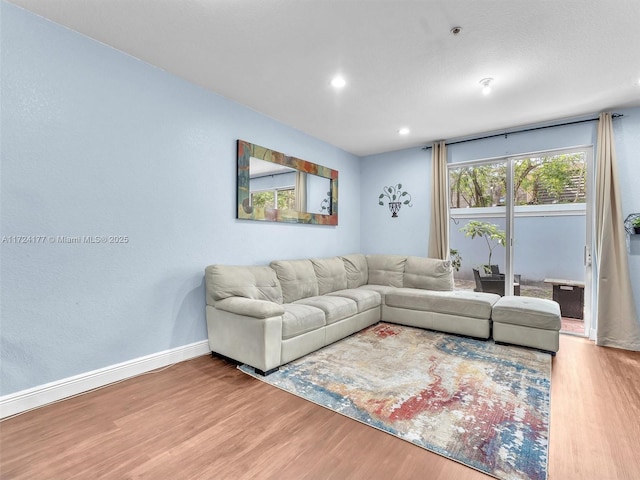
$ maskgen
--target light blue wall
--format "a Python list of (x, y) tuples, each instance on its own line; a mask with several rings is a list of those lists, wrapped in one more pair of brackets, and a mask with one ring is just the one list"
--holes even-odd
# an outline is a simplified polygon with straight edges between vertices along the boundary
[[(624, 117), (613, 121), (620, 189), (623, 220), (631, 213), (640, 213), (640, 108), (632, 109), (619, 109), (615, 111), (624, 114)], [(637, 312), (640, 316), (640, 235), (634, 235), (629, 240), (629, 266)]]
[[(426, 255), (430, 212), (430, 150), (408, 149), (359, 159), (327, 144), (6, 3), (1, 3), (0, 232), (2, 236), (27, 235), (45, 236), (45, 243), (0, 244), (0, 338), (2, 395), (205, 339), (203, 267), (212, 263), (260, 264), (276, 258), (299, 258), (355, 252)], [(305, 226), (235, 220), (235, 140), (239, 138), (340, 170), (339, 227)], [(545, 130), (449, 147), (449, 162), (595, 143), (595, 123)], [(614, 121), (624, 215), (640, 211), (640, 160), (640, 109), (617, 110), (626, 117)], [(396, 219), (377, 200), (384, 186), (399, 183), (413, 196), (413, 207), (404, 206)], [(48, 244), (48, 236), (127, 235), (127, 244)], [(640, 248), (629, 257), (636, 301), (640, 309)]]
[[(521, 154), (553, 149), (589, 145), (594, 145), (597, 137), (597, 122), (589, 122), (571, 125), (544, 129), (530, 132), (509, 134), (506, 138), (502, 136), (447, 146), (448, 163), (452, 163)], [(586, 117), (567, 120), (568, 121), (580, 120), (586, 118), (596, 118), (597, 114)], [(552, 123), (565, 123), (560, 120)]]
[[(1, 244), (1, 309), (2, 395), (205, 339), (203, 271), (208, 263), (259, 264), (275, 259), (332, 256), (360, 251), (360, 203), (359, 158), (105, 46), (6, 3), (1, 3), (2, 96), (1, 101), (1, 236), (128, 236), (126, 244), (10, 244)], [(267, 223), (236, 220), (236, 141), (238, 137), (340, 171), (339, 227)]]
[[(430, 176), (431, 152), (418, 149), (410, 149), (362, 158), (361, 167), (361, 197), (362, 213), (361, 222), (362, 248), (365, 253), (376, 253), (389, 252), (405, 254), (425, 255), (429, 229), (430, 207)], [(508, 156), (539, 151), (577, 146), (594, 145), (594, 157), (597, 137), (597, 121), (503, 136), (448, 146), (448, 163)], [(614, 120), (614, 125), (623, 216), (640, 211), (640, 190), (638, 186), (640, 171), (640, 108), (614, 109), (618, 113), (622, 113), (625, 117)], [(411, 192), (414, 196), (414, 206), (411, 210), (412, 215), (403, 217), (405, 209), (396, 220), (379, 213), (376, 200), (384, 184), (406, 180), (411, 183)], [(640, 238), (631, 238), (629, 263), (636, 305), (640, 313)], [(545, 241), (553, 241), (564, 250), (567, 246), (563, 228), (555, 237), (547, 237)], [(572, 258), (566, 274), (573, 276), (581, 252), (575, 250), (570, 253)], [(538, 271), (536, 264), (523, 264), (524, 258), (514, 260), (516, 269)], [(553, 124), (598, 117), (594, 115), (555, 121)], [(523, 252), (532, 251), (533, 239), (521, 245)], [(564, 254), (544, 252), (549, 256), (560, 259)], [(462, 260), (474, 263), (475, 257)], [(562, 223), (564, 229), (569, 223)]]
[(331, 184), (331, 180), (327, 178), (312, 174), (308, 174), (305, 176), (306, 180), (307, 196), (306, 200), (307, 204), (306, 211), (313, 213), (323, 213), (321, 209), (323, 200), (330, 198)]
[[(546, 278), (563, 278), (577, 280), (584, 280), (583, 251), (586, 227), (584, 216), (564, 216), (560, 217), (517, 217), (515, 221), (514, 272), (521, 275), (523, 281), (541, 282)], [(502, 157), (547, 150), (590, 145), (594, 145), (597, 137), (597, 122), (582, 123), (527, 132), (456, 144), (448, 147), (448, 163), (456, 163), (466, 161)], [(460, 218), (460, 226), (450, 227), (450, 245), (460, 250), (463, 256), (463, 266), (459, 274), (460, 278), (472, 278), (470, 267), (485, 263), (488, 253), (486, 245), (479, 239), (466, 238), (457, 230), (468, 221)], [(494, 252), (495, 263), (499, 264), (504, 272), (505, 248), (497, 247)], [(484, 220), (498, 224), (504, 229), (505, 222), (495, 218)], [(597, 116), (591, 115), (586, 117), (577, 118), (570, 121), (592, 118)]]
[[(584, 245), (586, 228), (584, 215), (571, 215), (573, 216), (527, 217), (515, 217), (514, 273), (520, 274), (522, 283), (541, 282), (546, 278), (584, 280), (583, 251), (581, 245)], [(472, 268), (476, 268), (487, 263), (489, 251), (484, 239), (466, 237), (460, 230), (469, 219), (458, 218), (458, 225), (450, 220), (450, 245), (462, 254), (462, 269), (456, 274), (456, 278), (473, 279)], [(505, 248), (497, 244), (492, 253), (491, 263), (500, 266), (500, 271), (505, 272)], [(504, 218), (473, 218), (494, 224), (505, 230), (506, 223)], [(541, 245), (544, 249), (544, 254), (541, 254)]]
[[(594, 157), (596, 156), (597, 130), (597, 122), (588, 122), (574, 125), (552, 128), (519, 134), (508, 135), (506, 139), (501, 137), (453, 145), (448, 148), (448, 162), (453, 162), (496, 157), (559, 148), (583, 145), (594, 145)], [(637, 185), (640, 174), (640, 107), (629, 109), (614, 109), (614, 113), (620, 113), (625, 116), (613, 120), (621, 200), (623, 219), (630, 213), (640, 212), (640, 190)], [(640, 248), (630, 250), (629, 263), (636, 307), (640, 313)], [(558, 230), (556, 241), (561, 245), (567, 227)], [(581, 118), (597, 118), (596, 114)], [(582, 119), (578, 118), (567, 121)]]
[[(428, 246), (429, 218), (430, 214), (431, 152), (417, 147), (388, 153), (363, 157), (360, 170), (361, 184), (361, 251), (366, 254), (384, 253), (423, 256), (427, 256)], [(397, 218), (392, 218), (385, 198), (383, 207), (378, 204), (378, 197), (383, 191), (383, 187), (399, 184), (412, 196), (412, 207), (402, 206)]]

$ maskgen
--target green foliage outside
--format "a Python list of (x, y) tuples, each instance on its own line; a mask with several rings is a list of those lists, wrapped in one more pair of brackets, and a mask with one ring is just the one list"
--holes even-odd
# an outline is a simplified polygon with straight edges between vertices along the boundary
[[(532, 205), (558, 203), (585, 203), (586, 163), (582, 153), (567, 154), (520, 159), (514, 163), (514, 205)], [(504, 206), (506, 197), (506, 162), (450, 169), (450, 208)]]
[(278, 209), (286, 209), (295, 210), (295, 192), (294, 188), (289, 190), (282, 190), (278, 191)]
[[(254, 207), (271, 208), (275, 208), (276, 190), (268, 190), (270, 191), (253, 192), (251, 195), (251, 202)], [(295, 189), (277, 190), (277, 209), (295, 209)]]
[(459, 252), (459, 250), (455, 249), (450, 249), (450, 259), (452, 266), (455, 270), (457, 272), (461, 269), (462, 258)]
[(459, 230), (465, 233), (465, 236), (473, 238), (478, 237), (485, 239), (489, 252), (488, 261), (484, 268), (490, 270), (491, 261), (493, 249), (499, 245), (504, 247), (506, 244), (506, 232), (502, 230), (495, 224), (472, 220)]
[(261, 192), (255, 192), (251, 194), (251, 204), (255, 207), (274, 208), (275, 202), (275, 191), (265, 191)]

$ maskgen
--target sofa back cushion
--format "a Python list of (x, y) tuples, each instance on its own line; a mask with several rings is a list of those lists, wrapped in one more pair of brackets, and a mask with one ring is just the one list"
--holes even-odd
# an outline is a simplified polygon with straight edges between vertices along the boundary
[(300, 299), (319, 295), (318, 282), (313, 265), (309, 259), (302, 260), (274, 261), (269, 265), (275, 272), (282, 288), (283, 298), (284, 303), (290, 303)]
[(357, 288), (368, 283), (368, 266), (366, 257), (362, 254), (352, 254), (350, 255), (342, 256), (341, 258), (343, 262), (346, 273), (347, 283), (347, 288), (350, 289)]
[(407, 257), (396, 255), (366, 255), (368, 267), (368, 284), (380, 285), (396, 287), (402, 287), (405, 264)]
[(212, 265), (205, 268), (206, 299), (207, 304), (213, 306), (215, 302), (233, 296), (270, 301), (281, 304), (283, 303), (283, 295), (280, 283), (273, 269), (267, 266), (240, 266)]
[(453, 290), (453, 269), (450, 261), (430, 258), (409, 256), (406, 261), (404, 273), (403, 286), (409, 288), (415, 288), (428, 290), (445, 291), (449, 291)]
[(317, 259), (311, 259), (312, 263), (318, 283), (318, 287), (319, 295), (322, 295), (347, 288), (347, 277), (345, 267), (343, 261), (338, 257), (331, 257), (333, 258)]

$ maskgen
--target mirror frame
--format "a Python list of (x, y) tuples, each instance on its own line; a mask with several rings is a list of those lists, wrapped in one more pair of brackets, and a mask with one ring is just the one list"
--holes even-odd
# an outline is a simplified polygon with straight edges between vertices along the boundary
[[(338, 225), (338, 171), (307, 161), (297, 158), (288, 156), (282, 153), (242, 140), (237, 140), (237, 218), (242, 219), (277, 222), (314, 224), (323, 225)], [(298, 171), (315, 175), (326, 178), (330, 180), (330, 214), (324, 214), (305, 212), (299, 212), (295, 210), (258, 207), (250, 206), (250, 157), (261, 159), (292, 168)]]

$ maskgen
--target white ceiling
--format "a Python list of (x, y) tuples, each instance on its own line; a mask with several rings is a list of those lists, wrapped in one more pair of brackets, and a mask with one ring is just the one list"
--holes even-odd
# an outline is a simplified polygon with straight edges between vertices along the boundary
[[(629, 106), (640, 106), (640, 0), (383, 0), (10, 0), (20, 6), (263, 113), (279, 121), (359, 156), (428, 144), (435, 140), (448, 139)], [(479, 81), (486, 76), (495, 78), (492, 95), (482, 96)], [(349, 83), (339, 92), (330, 87), (331, 76), (340, 72)], [(412, 130), (408, 136), (398, 136), (398, 128), (407, 126)], [(460, 25), (464, 30), (457, 36), (450, 34), (451, 27)]]

